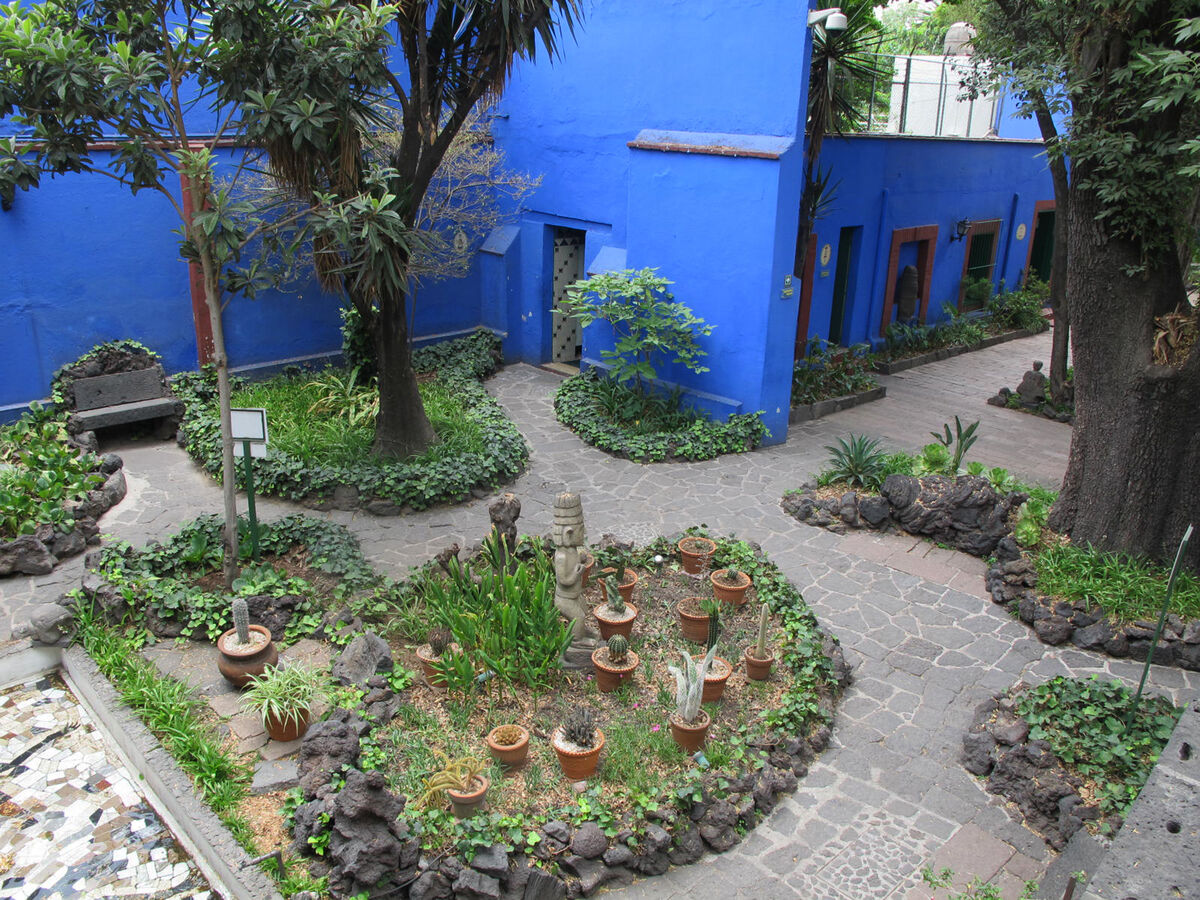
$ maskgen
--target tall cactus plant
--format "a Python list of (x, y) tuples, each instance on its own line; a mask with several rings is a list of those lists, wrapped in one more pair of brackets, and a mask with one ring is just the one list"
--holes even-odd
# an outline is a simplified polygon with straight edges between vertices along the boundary
[(624, 599), (621, 595), (618, 587), (619, 577), (615, 575), (604, 579), (604, 584), (607, 608), (616, 616), (624, 615), (626, 611), (626, 605)]
[(755, 658), (761, 660), (767, 658), (766, 644), (769, 608), (767, 603), (761, 603), (758, 625), (758, 634), (755, 649)]
[(236, 645), (243, 646), (250, 642), (249, 622), (247, 601), (243, 598), (237, 597), (232, 602), (232, 613), (237, 636)]
[(708, 650), (701, 663), (697, 665), (691, 655), (681, 651), (683, 667), (668, 666), (668, 671), (676, 678), (676, 714), (683, 723), (690, 724), (694, 722), (700, 711), (705, 679), (715, 656), (716, 647), (715, 642)]

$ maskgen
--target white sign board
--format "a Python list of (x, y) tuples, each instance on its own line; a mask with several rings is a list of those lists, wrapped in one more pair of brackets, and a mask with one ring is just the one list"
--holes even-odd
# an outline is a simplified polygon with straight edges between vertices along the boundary
[[(267, 458), (267, 445), (262, 442), (249, 442), (250, 456), (253, 458)], [(244, 449), (247, 445), (247, 442), (241, 441), (234, 442), (234, 457), (245, 457)]]
[(235, 408), (231, 410), (232, 428), (232, 438), (235, 444), (245, 441), (259, 442), (264, 444), (268, 442), (266, 410), (259, 408)]

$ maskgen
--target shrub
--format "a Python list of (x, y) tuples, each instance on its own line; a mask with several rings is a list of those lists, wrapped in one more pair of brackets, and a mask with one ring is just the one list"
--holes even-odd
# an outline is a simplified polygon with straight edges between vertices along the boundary
[(988, 309), (994, 323), (1002, 329), (1021, 329), (1040, 332), (1050, 327), (1043, 314), (1045, 306), (1049, 298), (1049, 286), (1030, 274), (1021, 289), (1013, 292), (1002, 291), (989, 301)]
[(815, 403), (822, 400), (870, 390), (879, 385), (873, 373), (874, 358), (866, 344), (857, 344), (847, 348), (839, 347), (814, 336), (809, 340), (804, 358), (796, 361), (793, 371), (791, 401), (794, 406)]

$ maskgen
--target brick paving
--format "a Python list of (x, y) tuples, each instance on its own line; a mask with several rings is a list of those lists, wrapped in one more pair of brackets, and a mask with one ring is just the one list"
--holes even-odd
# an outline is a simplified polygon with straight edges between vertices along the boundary
[[(862, 534), (840, 536), (798, 524), (779, 509), (780, 496), (819, 470), (827, 455), (824, 446), (851, 432), (866, 433), (897, 449), (917, 449), (954, 414), (982, 424), (970, 458), (1005, 467), (1025, 480), (1056, 486), (1065, 468), (1071, 430), (1061, 424), (984, 404), (1001, 385), (1015, 386), (1033, 359), (1049, 357), (1048, 333), (881, 378), (889, 390), (886, 399), (792, 428), (786, 444), (702, 463), (643, 465), (617, 460), (585, 445), (555, 422), (550, 398), (560, 376), (525, 365), (507, 366), (488, 385), (518, 424), (532, 449), (528, 470), (510, 487), (524, 505), (520, 528), (535, 534), (550, 530), (553, 497), (562, 490), (581, 491), (590, 541), (606, 533), (641, 541), (698, 523), (759, 542), (803, 592), (823, 623), (840, 637), (856, 675), (838, 713), (833, 742), (792, 797), (731, 852), (612, 893), (623, 898), (722, 897), (923, 900), (935, 895), (919, 882), (922, 865), (953, 865), (960, 878), (994, 878), (1007, 898), (1016, 897), (1022, 880), (1040, 875), (1052, 856), (1041, 841), (957, 763), (961, 737), (978, 702), (1020, 680), (1039, 681), (1060, 673), (1136, 679), (1140, 664), (1039, 644), (1025, 626), (985, 599), (980, 561), (912, 539)], [(136, 544), (159, 537), (196, 514), (221, 511), (219, 489), (173, 445), (140, 443), (108, 448), (124, 456), (130, 496), (100, 522), (106, 532)], [(488, 525), (486, 499), (398, 518), (377, 518), (355, 511), (322, 514), (354, 530), (373, 565), (396, 576), (454, 541), (466, 546), (481, 538)], [(7, 625), (78, 582), (78, 560), (47, 577), (0, 581), (0, 605)], [(1198, 674), (1153, 667), (1152, 684), (1178, 702), (1198, 696)], [(270, 500), (258, 503), (263, 519), (292, 512), (295, 505)]]

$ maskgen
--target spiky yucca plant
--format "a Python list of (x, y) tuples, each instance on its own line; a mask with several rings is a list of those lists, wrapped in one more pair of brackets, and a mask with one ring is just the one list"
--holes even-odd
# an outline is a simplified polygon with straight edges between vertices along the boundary
[(689, 724), (695, 721), (700, 711), (705, 679), (714, 658), (716, 647), (714, 643), (708, 650), (701, 663), (697, 665), (691, 655), (681, 651), (683, 667), (668, 666), (668, 671), (676, 678), (676, 714), (682, 722)]

